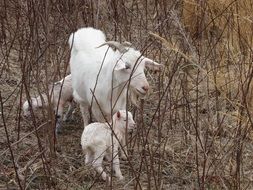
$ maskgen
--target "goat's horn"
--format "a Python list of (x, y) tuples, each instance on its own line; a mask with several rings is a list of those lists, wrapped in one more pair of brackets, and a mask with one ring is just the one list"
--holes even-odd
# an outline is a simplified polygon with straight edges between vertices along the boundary
[(127, 41), (125, 41), (121, 44), (126, 47), (131, 47), (132, 45), (133, 44)]
[(108, 46), (116, 48), (118, 50), (120, 51), (118, 52), (125, 53), (127, 50), (124, 45), (120, 44), (119, 42), (113, 41), (108, 41), (104, 43), (97, 47), (98, 48), (99, 48), (105, 45), (109, 45)]

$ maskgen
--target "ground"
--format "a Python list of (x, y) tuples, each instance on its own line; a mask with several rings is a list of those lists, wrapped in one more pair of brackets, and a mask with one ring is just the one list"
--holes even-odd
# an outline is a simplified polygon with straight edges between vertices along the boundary
[[(142, 189), (253, 189), (253, 181), (252, 110), (252, 41), (248, 36), (253, 30), (248, 26), (251, 21), (252, 5), (247, 3), (247, 9), (241, 9), (248, 1), (244, 0), (242, 4), (229, 1), (216, 1), (221, 4), (216, 4), (211, 0), (199, 4), (182, 1), (92, 1), (22, 1), (17, 2), (7, 1), (0, 2), (0, 19), (1, 23), (0, 40), (1, 45), (0, 64), (0, 189)], [(54, 136), (54, 115), (51, 107), (37, 110), (31, 118), (25, 118), (21, 109), (22, 104), (27, 98), (47, 92), (48, 86), (70, 72), (68, 64), (70, 52), (67, 42), (69, 34), (82, 26), (93, 26), (104, 31), (108, 40), (129, 41), (146, 56), (164, 65), (164, 71), (157, 73), (147, 70), (146, 75), (151, 87), (145, 100), (138, 100), (138, 107), (130, 106), (138, 128), (130, 134), (128, 143), (129, 157), (127, 161), (121, 160), (121, 168), (125, 178), (122, 182), (113, 177), (112, 185), (102, 181), (92, 168), (84, 164), (84, 155), (81, 149), (80, 142), (83, 125), (79, 109), (74, 115), (74, 119), (63, 123), (63, 131), (60, 135)], [(110, 172), (110, 163), (106, 163), (106, 169)]]

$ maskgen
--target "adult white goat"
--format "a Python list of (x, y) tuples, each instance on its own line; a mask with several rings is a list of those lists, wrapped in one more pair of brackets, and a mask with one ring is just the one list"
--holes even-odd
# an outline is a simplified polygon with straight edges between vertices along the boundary
[[(67, 104), (69, 105), (68, 110), (64, 116), (62, 121), (66, 121), (71, 115), (75, 108), (72, 94), (73, 94), (72, 84), (71, 79), (71, 75), (69, 75), (60, 81), (56, 82), (52, 85), (49, 88), (49, 94), (53, 96), (51, 96), (51, 102), (50, 102), (53, 106), (56, 113), (57, 110), (56, 117), (56, 133), (60, 132), (64, 106)], [(25, 117), (29, 117), (31, 114), (31, 109), (35, 110), (44, 106), (48, 106), (48, 100), (46, 94), (42, 94), (41, 96), (35, 97), (37, 98), (32, 97), (30, 101), (31, 105), (31, 108), (27, 99), (26, 101), (25, 101), (22, 107), (23, 112)]]
[[(119, 110), (126, 109), (126, 103), (128, 87), (128, 83), (130, 82), (130, 87), (132, 91), (142, 97), (144, 97), (149, 89), (149, 85), (144, 72), (144, 68), (147, 67), (153, 70), (160, 70), (163, 66), (146, 57), (142, 56), (140, 52), (131, 47), (129, 47), (130, 43), (121, 44), (114, 41), (105, 42), (105, 35), (102, 31), (89, 27), (80, 29), (74, 33), (72, 33), (69, 39), (69, 43), (71, 50), (70, 66), (72, 78), (73, 95), (76, 101), (80, 104), (84, 125), (88, 125), (89, 117), (88, 111), (90, 108), (95, 119), (100, 122), (105, 120), (104, 115), (109, 122), (111, 119), (111, 114), (113, 114)], [(111, 47), (116, 48), (115, 52)]]
[(92, 123), (85, 127), (81, 138), (81, 142), (82, 148), (85, 154), (85, 164), (91, 164), (102, 177), (105, 181), (107, 177), (110, 182), (110, 177), (104, 172), (102, 166), (103, 158), (106, 157), (108, 161), (112, 161), (116, 177), (118, 177), (121, 181), (123, 178), (120, 168), (119, 155), (118, 157), (119, 142), (124, 141), (126, 130), (126, 126), (129, 131), (135, 127), (135, 123), (133, 119), (132, 115), (129, 111), (128, 114), (125, 110), (121, 110), (113, 115), (113, 122), (109, 125), (106, 123)]

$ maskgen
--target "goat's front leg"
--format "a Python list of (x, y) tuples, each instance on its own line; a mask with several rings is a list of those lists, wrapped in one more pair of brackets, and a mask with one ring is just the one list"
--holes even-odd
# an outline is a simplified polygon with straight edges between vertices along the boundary
[(109, 176), (108, 177), (102, 166), (103, 158), (105, 153), (104, 150), (99, 150), (98, 148), (97, 152), (94, 153), (94, 157), (93, 157), (94, 159), (92, 165), (98, 173), (99, 174), (100, 174), (103, 180), (106, 181), (108, 179), (109, 182), (111, 179)]
[(128, 154), (127, 150), (126, 141), (126, 139), (127, 141), (126, 136), (124, 136), (121, 141), (120, 151), (121, 157), (123, 160), (127, 160)]
[(124, 178), (121, 172), (120, 167), (120, 163), (118, 153), (118, 146), (115, 145), (113, 148), (113, 159), (112, 157), (113, 161), (112, 159), (113, 165), (113, 170), (115, 171), (115, 175), (119, 180), (123, 180)]

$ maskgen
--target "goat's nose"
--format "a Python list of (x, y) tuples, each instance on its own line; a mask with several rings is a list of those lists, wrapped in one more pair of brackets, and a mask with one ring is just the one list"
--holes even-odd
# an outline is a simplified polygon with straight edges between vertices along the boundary
[(147, 92), (149, 88), (149, 85), (146, 85), (142, 87), (143, 90)]

